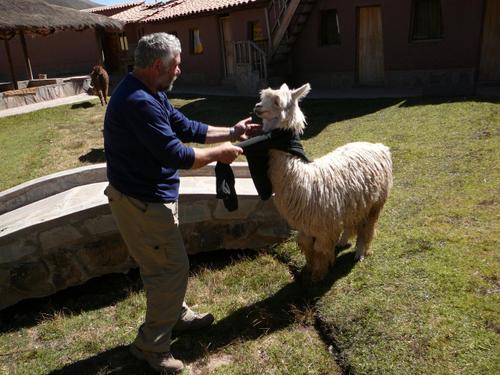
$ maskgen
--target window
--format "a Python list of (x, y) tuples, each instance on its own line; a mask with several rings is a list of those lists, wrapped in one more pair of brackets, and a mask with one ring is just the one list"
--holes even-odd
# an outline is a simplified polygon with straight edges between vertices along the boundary
[(126, 35), (124, 32), (120, 34), (119, 38), (120, 46), (120, 50), (123, 51), (128, 51), (128, 40)]
[(200, 35), (200, 30), (196, 28), (194, 29), (190, 29), (190, 50), (191, 54), (202, 54), (204, 49), (203, 46)]
[(416, 41), (421, 40), (429, 40), (442, 38), (442, 17), (440, 0), (413, 0), (413, 11), (411, 35), (410, 40)]
[(340, 34), (339, 23), (337, 11), (338, 10), (332, 9), (320, 11), (320, 45), (325, 45), (340, 44)]
[(261, 49), (266, 50), (267, 48), (267, 41), (264, 34), (264, 31), (260, 22), (258, 21), (253, 21), (248, 23), (248, 40), (252, 41), (260, 47)]

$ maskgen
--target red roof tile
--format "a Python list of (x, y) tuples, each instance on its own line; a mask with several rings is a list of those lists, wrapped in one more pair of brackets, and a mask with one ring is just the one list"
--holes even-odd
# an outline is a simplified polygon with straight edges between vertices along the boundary
[(173, 0), (169, 1), (165, 1), (153, 4), (140, 4), (113, 15), (112, 18), (128, 23), (137, 22), (146, 23), (170, 19), (190, 15), (212, 11), (235, 7), (240, 5), (256, 3), (263, 0)]
[(103, 6), (91, 8), (83, 9), (81, 10), (88, 12), (94, 13), (98, 13), (102, 11), (114, 10), (118, 10), (128, 8), (134, 7), (142, 4), (146, 1), (143, 0), (141, 1), (140, 1), (125, 3), (116, 4), (108, 6)]

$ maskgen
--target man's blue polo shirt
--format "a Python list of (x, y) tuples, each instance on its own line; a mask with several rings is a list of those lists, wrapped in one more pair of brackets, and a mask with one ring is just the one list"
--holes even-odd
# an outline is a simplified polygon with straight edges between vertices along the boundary
[(194, 150), (182, 143), (187, 142), (205, 143), (208, 126), (200, 122), (189, 120), (170, 104), (164, 91), (152, 94), (145, 85), (130, 73), (119, 84), (115, 89), (107, 108), (104, 123), (104, 145), (107, 163), (107, 176), (110, 183), (119, 191), (134, 198), (148, 202), (165, 202), (178, 200), (179, 182), (178, 169), (189, 169), (194, 163)]

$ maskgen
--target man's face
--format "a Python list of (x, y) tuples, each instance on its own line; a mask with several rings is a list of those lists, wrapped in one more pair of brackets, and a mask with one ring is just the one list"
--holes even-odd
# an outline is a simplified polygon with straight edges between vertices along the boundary
[(174, 82), (181, 73), (180, 65), (181, 61), (180, 53), (178, 54), (171, 60), (169, 65), (162, 62), (159, 67), (159, 75), (158, 80), (159, 82), (158, 87), (158, 91), (171, 90)]

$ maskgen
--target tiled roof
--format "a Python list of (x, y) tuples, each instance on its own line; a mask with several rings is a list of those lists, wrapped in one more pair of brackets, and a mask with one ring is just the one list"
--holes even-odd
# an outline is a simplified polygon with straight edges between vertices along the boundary
[(94, 13), (98, 13), (101, 11), (113, 10), (117, 10), (134, 7), (142, 4), (146, 1), (143, 0), (141, 1), (140, 1), (125, 3), (116, 4), (108, 6), (103, 6), (91, 8), (83, 9), (82, 10), (87, 12)]
[(112, 18), (128, 23), (137, 22), (143, 22), (141, 23), (160, 21), (190, 15), (218, 10), (235, 7), (240, 5), (256, 3), (263, 0), (172, 0), (170, 1), (165, 1), (153, 4), (141, 4), (113, 15)]
[(160, 5), (164, 5), (161, 3), (159, 4), (149, 4), (151, 5), (141, 4), (113, 15), (111, 18), (119, 20), (126, 23), (141, 22), (146, 22), (147, 17), (156, 13)]

